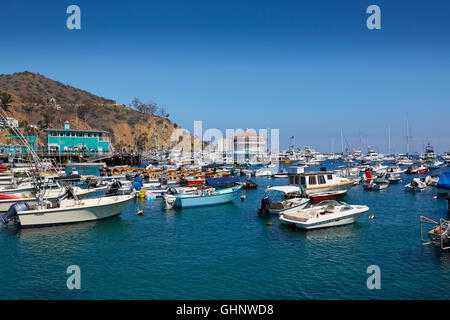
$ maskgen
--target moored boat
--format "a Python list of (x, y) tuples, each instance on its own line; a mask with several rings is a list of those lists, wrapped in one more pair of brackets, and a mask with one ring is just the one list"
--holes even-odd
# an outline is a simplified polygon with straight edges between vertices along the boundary
[(35, 205), (31, 205), (24, 202), (19, 202), (15, 204), (9, 209), (7, 213), (2, 216), (2, 223), (12, 221), (17, 222), (21, 227), (42, 226), (63, 224), (83, 222), (98, 220), (118, 215), (126, 208), (130, 200), (135, 198), (135, 194), (112, 196), (114, 197), (104, 197), (79, 200), (74, 197), (69, 188), (65, 198), (61, 199), (55, 203), (48, 201), (40, 202)]
[(340, 199), (346, 196), (347, 192), (347, 190), (341, 190), (339, 191), (332, 191), (320, 193), (314, 193), (309, 195), (309, 198), (315, 203), (326, 200), (335, 200)]
[(236, 193), (242, 188), (242, 184), (234, 187), (224, 189), (216, 190), (213, 188), (206, 189), (191, 193), (187, 194), (164, 194), (164, 200), (167, 207), (176, 207), (183, 208), (216, 205), (231, 202), (234, 198)]
[(325, 200), (304, 209), (293, 212), (288, 212), (280, 216), (280, 221), (284, 224), (292, 225), (304, 229), (313, 229), (336, 226), (348, 224), (355, 222), (363, 213), (369, 210), (369, 207), (362, 205), (351, 205), (333, 200)]

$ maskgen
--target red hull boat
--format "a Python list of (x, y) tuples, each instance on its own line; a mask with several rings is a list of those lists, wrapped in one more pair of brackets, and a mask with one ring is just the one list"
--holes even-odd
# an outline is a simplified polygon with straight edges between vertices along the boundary
[(332, 191), (319, 193), (311, 194), (310, 193), (309, 198), (314, 202), (319, 202), (325, 200), (334, 200), (343, 198), (346, 195), (347, 191), (348, 190), (341, 190), (337, 191)]

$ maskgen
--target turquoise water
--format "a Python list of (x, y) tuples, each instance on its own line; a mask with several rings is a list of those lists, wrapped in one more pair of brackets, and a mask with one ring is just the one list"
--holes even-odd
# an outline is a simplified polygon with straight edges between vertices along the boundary
[[(391, 186), (385, 191), (364, 191), (361, 185), (353, 187), (345, 199), (348, 203), (368, 205), (375, 219), (369, 219), (367, 213), (352, 225), (309, 231), (304, 231), (280, 225), (276, 217), (265, 219), (259, 218), (256, 212), (264, 193), (264, 186), (287, 184), (287, 179), (255, 178), (259, 189), (243, 191), (248, 197), (243, 201), (237, 197), (233, 203), (211, 207), (164, 211), (159, 201), (131, 203), (125, 212), (118, 217), (92, 223), (35, 229), (0, 228), (0, 298), (5, 299), (433, 299), (449, 299), (450, 253), (420, 243), (419, 216), (424, 215), (434, 219), (447, 218), (447, 202), (443, 199), (432, 199), (437, 192), (430, 187), (422, 193), (406, 193), (402, 187), (413, 177), (404, 175), (403, 183)], [(381, 290), (370, 290), (366, 288), (367, 266), (376, 264), (381, 268)], [(81, 290), (68, 290), (66, 286), (68, 265), (78, 265), (81, 270)], [(146, 210), (143, 216), (136, 215), (137, 206)], [(274, 226), (266, 225), (270, 220)]]

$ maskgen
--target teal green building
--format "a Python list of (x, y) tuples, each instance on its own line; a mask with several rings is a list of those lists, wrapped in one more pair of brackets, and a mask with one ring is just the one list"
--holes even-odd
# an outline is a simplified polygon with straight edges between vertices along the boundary
[(109, 133), (105, 131), (85, 130), (72, 130), (69, 122), (65, 121), (63, 129), (46, 129), (47, 137), (47, 147), (49, 152), (57, 152), (61, 154), (68, 153), (77, 153), (82, 152), (88, 154), (106, 154), (111, 152), (111, 145)]

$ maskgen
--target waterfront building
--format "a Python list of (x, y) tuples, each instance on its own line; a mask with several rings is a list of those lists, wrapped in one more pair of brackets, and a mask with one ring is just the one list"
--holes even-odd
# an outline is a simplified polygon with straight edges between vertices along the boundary
[(237, 134), (231, 137), (219, 140), (218, 143), (218, 151), (222, 153), (226, 156), (232, 156), (236, 160), (254, 160), (259, 157), (266, 154), (267, 144), (267, 139), (262, 135), (260, 135), (246, 129), (246, 131)]
[(44, 130), (47, 134), (47, 147), (49, 152), (56, 152), (61, 154), (66, 153), (75, 153), (98, 154), (107, 154), (111, 152), (111, 144), (109, 134), (108, 132), (100, 130), (75, 130), (71, 129), (70, 122), (65, 121), (63, 129), (48, 129)]

